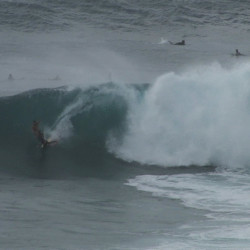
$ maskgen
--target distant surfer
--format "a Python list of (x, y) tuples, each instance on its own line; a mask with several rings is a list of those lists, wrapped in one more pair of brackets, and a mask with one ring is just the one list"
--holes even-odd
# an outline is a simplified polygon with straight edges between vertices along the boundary
[(238, 49), (236, 49), (235, 52), (236, 53), (231, 55), (236, 56), (238, 57), (239, 56), (245, 56), (245, 55), (240, 53)]
[(58, 142), (54, 140), (54, 141), (47, 140), (44, 138), (44, 134), (43, 133), (40, 129), (39, 126), (39, 122), (35, 120), (34, 120), (32, 125), (32, 129), (33, 133), (41, 143), (41, 148), (45, 148), (48, 144), (49, 145), (57, 143)]
[(13, 81), (14, 79), (12, 75), (13, 74), (9, 74), (8, 79), (9, 81)]
[(172, 45), (183, 45), (181, 46), (185, 45), (185, 40), (183, 40), (180, 42), (174, 43), (170, 41), (168, 42)]

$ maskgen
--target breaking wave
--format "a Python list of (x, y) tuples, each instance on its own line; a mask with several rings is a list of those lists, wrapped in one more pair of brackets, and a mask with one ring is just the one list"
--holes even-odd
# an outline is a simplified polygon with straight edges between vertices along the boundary
[[(250, 104), (250, 68), (248, 63), (229, 69), (222, 68), (218, 63), (208, 66), (189, 70), (180, 74), (170, 73), (161, 76), (152, 84), (121, 84), (109, 83), (97, 85), (84, 90), (80, 89), (68, 90), (67, 88), (39, 89), (0, 99), (0, 110), (2, 115), (0, 132), (1, 140), (1, 146), (0, 153), (4, 168), (11, 165), (24, 167), (42, 164), (47, 165), (50, 172), (53, 166), (68, 167), (81, 170), (86, 169), (96, 172), (96, 167), (105, 169), (107, 165), (115, 168), (117, 159), (130, 163), (135, 162), (142, 164), (164, 166), (164, 167), (198, 165), (198, 166), (213, 165), (233, 168), (249, 166), (250, 160), (249, 152)], [(60, 141), (55, 147), (49, 147), (45, 150), (41, 150), (31, 131), (31, 124), (34, 119), (39, 120), (46, 137)]]

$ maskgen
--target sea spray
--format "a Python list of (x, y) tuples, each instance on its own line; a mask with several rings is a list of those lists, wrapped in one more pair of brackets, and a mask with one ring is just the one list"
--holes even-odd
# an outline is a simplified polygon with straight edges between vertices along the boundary
[(126, 160), (150, 164), (156, 164), (166, 166), (172, 166), (196, 164), (197, 165), (214, 164), (235, 167), (240, 167), (250, 163), (249, 146), (250, 136), (249, 132), (250, 124), (250, 70), (249, 63), (242, 64), (231, 69), (226, 69), (217, 63), (208, 66), (196, 67), (180, 74), (172, 73), (167, 73), (159, 77), (147, 92), (143, 101), (135, 105), (130, 111), (128, 119), (129, 128), (121, 144), (113, 148), (111, 143), (110, 150), (120, 157)]
[(49, 134), (51, 139), (60, 140), (65, 139), (71, 136), (72, 136), (73, 131), (73, 126), (71, 122), (71, 118), (80, 113), (84, 111), (82, 110), (85, 109), (85, 110), (90, 108), (90, 103), (89, 103), (85, 101), (85, 103), (83, 98), (77, 97), (72, 103), (65, 107), (63, 111), (56, 120), (54, 124), (51, 129), (49, 128), (46, 129), (46, 133)]

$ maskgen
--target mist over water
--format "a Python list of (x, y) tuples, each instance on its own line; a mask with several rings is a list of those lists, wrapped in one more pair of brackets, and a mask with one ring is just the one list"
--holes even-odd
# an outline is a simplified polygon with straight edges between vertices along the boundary
[[(112, 51), (107, 44), (102, 41), (102, 36), (90, 38), (86, 37), (83, 33), (72, 32), (68, 32), (68, 36), (73, 38), (68, 40), (62, 33), (50, 34), (23, 34), (19, 32), (13, 32), (7, 35), (3, 32), (3, 42), (8, 48), (2, 54), (0, 61), (2, 67), (0, 68), (1, 95), (15, 94), (24, 91), (35, 88), (56, 87), (63, 85), (86, 88), (93, 85), (111, 81), (122, 82), (139, 82), (145, 80), (145, 75), (139, 66), (135, 65), (132, 59), (122, 55), (118, 52)], [(14, 81), (7, 81), (9, 73), (13, 75)]]
[[(227, 1), (227, 10), (223, 11), (224, 3), (219, 1), (203, 3), (199, 1), (159, 1), (155, 3), (148, 1), (138, 2), (127, 0), (125, 1), (95, 1), (95, 4), (85, 1), (65, 1), (61, 2), (41, 1), (1, 1), (0, 6), (1, 35), (0, 66), (1, 94), (16, 93), (31, 88), (67, 85), (77, 85), (83, 86), (110, 81), (126, 83), (151, 83), (159, 76), (170, 71), (181, 71), (189, 64), (196, 64), (218, 61), (222, 64), (231, 63), (234, 59), (228, 57), (237, 48), (247, 54), (248, 50), (249, 33), (246, 32), (248, 25), (248, 8), (245, 8), (246, 3), (242, 0), (239, 5), (232, 1)], [(176, 48), (169, 45), (168, 41), (178, 41), (186, 38), (187, 46), (183, 48)], [(6, 80), (10, 72), (17, 81), (10, 84)], [(58, 75), (62, 81), (50, 81)], [(242, 14), (242, 18), (237, 18), (236, 12)], [(232, 25), (232, 29), (227, 29), (228, 25)]]

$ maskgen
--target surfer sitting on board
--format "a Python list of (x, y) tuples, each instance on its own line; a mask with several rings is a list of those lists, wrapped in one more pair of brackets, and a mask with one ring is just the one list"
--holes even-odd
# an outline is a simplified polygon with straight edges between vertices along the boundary
[(45, 139), (44, 136), (44, 135), (40, 129), (39, 128), (39, 122), (35, 120), (34, 119), (32, 126), (32, 130), (34, 134), (38, 139), (41, 143), (41, 147), (43, 148), (48, 145), (50, 144), (54, 144), (58, 142), (54, 140), (55, 141), (50, 141)]
[(244, 55), (240, 53), (238, 49), (236, 49), (235, 52), (236, 53), (231, 55), (235, 56), (244, 56)]

